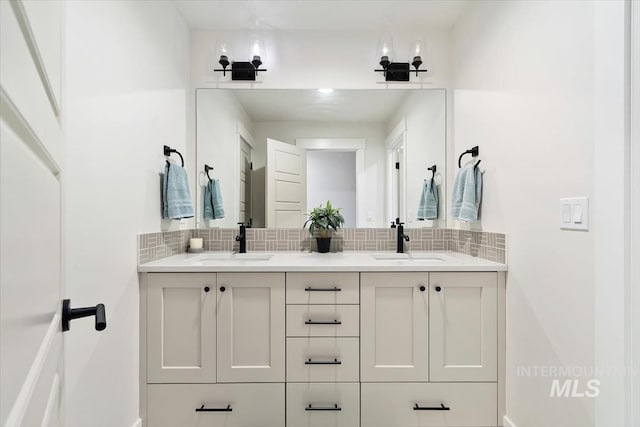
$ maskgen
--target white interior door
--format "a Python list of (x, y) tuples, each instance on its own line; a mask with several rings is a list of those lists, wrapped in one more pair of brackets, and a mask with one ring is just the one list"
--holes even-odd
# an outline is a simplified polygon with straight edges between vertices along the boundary
[(290, 144), (267, 138), (266, 200), (266, 224), (268, 228), (298, 228), (302, 226), (305, 220), (306, 208), (306, 151)]
[(252, 197), (252, 148), (242, 137), (240, 140), (240, 154), (239, 177), (240, 181), (239, 208), (239, 222), (246, 223), (251, 223), (252, 215), (252, 205), (251, 207)]
[(62, 418), (63, 399), (62, 392), (63, 344), (61, 326), (62, 273), (61, 228), (61, 160), (63, 156), (63, 137), (60, 112), (62, 1), (33, 2), (14, 0), (0, 3), (0, 235), (0, 426), (64, 426)]

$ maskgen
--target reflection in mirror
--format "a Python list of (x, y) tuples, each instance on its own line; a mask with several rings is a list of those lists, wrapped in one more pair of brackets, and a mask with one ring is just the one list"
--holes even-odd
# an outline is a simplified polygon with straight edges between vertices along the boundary
[[(408, 228), (444, 226), (446, 204), (444, 182), (445, 171), (446, 133), (445, 91), (441, 89), (338, 90), (328, 93), (312, 90), (198, 89), (196, 96), (198, 186), (197, 224), (199, 228), (219, 227), (226, 228), (236, 227), (238, 222), (249, 223), (254, 227), (285, 228), (301, 227), (309, 210), (329, 200), (343, 212), (346, 228), (367, 228), (386, 227), (399, 216)], [(220, 195), (224, 205), (225, 217), (213, 220), (203, 220), (203, 187), (208, 180), (204, 170), (204, 164), (212, 165), (211, 178), (218, 179)], [(426, 168), (437, 165), (435, 181), (439, 197), (436, 220), (418, 218), (418, 210), (425, 186), (433, 174)]]

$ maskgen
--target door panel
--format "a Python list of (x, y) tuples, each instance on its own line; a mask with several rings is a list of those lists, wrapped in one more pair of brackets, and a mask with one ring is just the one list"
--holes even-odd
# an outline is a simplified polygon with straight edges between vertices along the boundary
[[(428, 285), (428, 273), (361, 273), (361, 381), (428, 381), (428, 293), (426, 289)], [(422, 286), (426, 291), (421, 291)]]
[(497, 273), (431, 273), (430, 298), (431, 305), (430, 316), (430, 381), (497, 381)]
[[(35, 63), (30, 50), (36, 42), (32, 39), (24, 39), (19, 22), (25, 22), (26, 15), (22, 15), (17, 19), (9, 2), (0, 2), (0, 50), (2, 57), (0, 64), (0, 73), (3, 96), (10, 100), (14, 108), (23, 119), (25, 127), (34, 137), (24, 141), (26, 144), (39, 146), (35, 152), (37, 156), (47, 157), (50, 164), (61, 165), (62, 151), (62, 133), (60, 124), (56, 116), (56, 111), (52, 109), (46, 89), (42, 84), (40, 74), (47, 74), (47, 70), (41, 67), (42, 63)], [(11, 112), (3, 107), (5, 117)], [(60, 170), (53, 170), (56, 174)]]
[(147, 366), (149, 383), (186, 382), (215, 382), (216, 353), (215, 274), (183, 273), (153, 273), (148, 275), (147, 306)]
[(293, 145), (267, 138), (266, 202), (266, 220), (268, 228), (296, 228), (303, 225), (306, 212), (306, 151)]
[[(44, 7), (53, 12), (46, 24), (31, 3), (26, 11), (23, 1), (0, 2), (0, 236), (0, 381), (0, 425), (8, 427), (24, 425), (61, 425), (63, 348), (60, 319), (62, 293), (61, 202), (60, 166), (62, 155), (62, 128), (55, 103), (50, 103), (51, 88), (44, 83), (60, 76), (61, 1), (52, 1)], [(44, 41), (45, 35), (54, 32), (59, 36)]]
[(217, 364), (217, 382), (282, 382), (285, 377), (285, 282), (283, 273), (218, 273), (218, 318), (217, 333), (218, 341)]

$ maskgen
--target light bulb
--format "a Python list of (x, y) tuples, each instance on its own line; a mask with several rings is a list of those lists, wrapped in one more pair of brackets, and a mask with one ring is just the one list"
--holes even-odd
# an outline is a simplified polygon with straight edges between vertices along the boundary
[(380, 65), (385, 69), (393, 60), (394, 53), (393, 48), (393, 41), (389, 36), (388, 38), (379, 39), (376, 56), (376, 61), (379, 61)]
[(233, 60), (231, 52), (231, 45), (227, 41), (221, 40), (218, 44), (216, 52), (216, 57), (224, 69), (230, 64)]
[(265, 49), (264, 42), (259, 38), (255, 37), (250, 39), (250, 44), (249, 57), (251, 61), (257, 69), (265, 60)]
[(412, 58), (412, 65), (417, 70), (423, 62), (424, 54), (425, 56), (424, 42), (421, 40), (413, 40), (410, 45), (409, 58)]

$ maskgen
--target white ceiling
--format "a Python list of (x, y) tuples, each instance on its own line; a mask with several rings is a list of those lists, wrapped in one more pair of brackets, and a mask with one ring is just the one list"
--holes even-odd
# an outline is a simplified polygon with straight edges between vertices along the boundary
[(323, 94), (314, 89), (306, 90), (235, 90), (234, 94), (254, 122), (270, 121), (322, 121), (345, 122), (387, 122), (411, 90), (337, 90), (329, 94)]
[(191, 28), (214, 30), (255, 29), (274, 30), (333, 30), (370, 31), (374, 30), (387, 31), (394, 30), (415, 31), (448, 30), (455, 22), (468, 0), (301, 0), (294, 1), (289, 0), (171, 0)]

